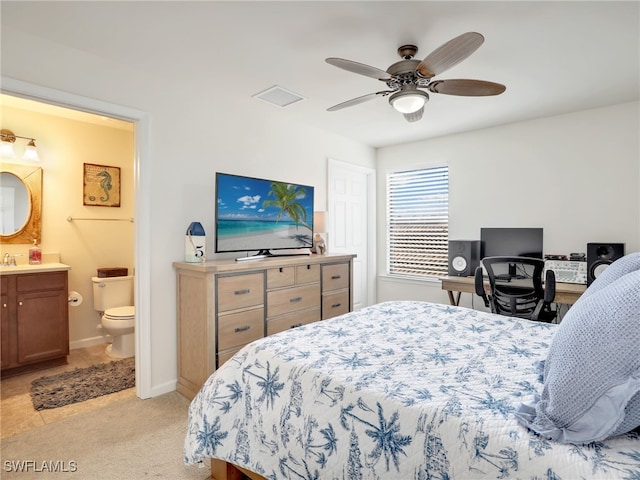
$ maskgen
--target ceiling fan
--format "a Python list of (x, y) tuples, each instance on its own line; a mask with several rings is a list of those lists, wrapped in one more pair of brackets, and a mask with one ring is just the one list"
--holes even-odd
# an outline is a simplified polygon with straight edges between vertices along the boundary
[(389, 102), (398, 112), (402, 113), (407, 121), (414, 122), (422, 118), (425, 103), (430, 99), (425, 89), (433, 93), (461, 96), (485, 96), (498, 95), (504, 92), (507, 87), (497, 83), (479, 80), (463, 79), (433, 80), (433, 77), (456, 65), (477, 50), (485, 40), (482, 34), (475, 32), (467, 32), (446, 42), (421, 61), (413, 58), (419, 49), (414, 45), (403, 45), (397, 50), (402, 59), (388, 67), (386, 71), (354, 61), (331, 57), (326, 59), (327, 63), (352, 72), (374, 78), (386, 83), (388, 90), (372, 93), (352, 99), (328, 108), (328, 111), (334, 111), (359, 104), (377, 97), (384, 97), (390, 95)]

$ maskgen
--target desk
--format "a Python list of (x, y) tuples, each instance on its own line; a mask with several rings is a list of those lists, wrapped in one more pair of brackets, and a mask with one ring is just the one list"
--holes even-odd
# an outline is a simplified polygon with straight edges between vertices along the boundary
[[(461, 293), (470, 293), (475, 294), (475, 281), (474, 277), (459, 277), (455, 276), (451, 277), (450, 276), (441, 278), (442, 283), (440, 288), (447, 291), (451, 305), (458, 305)], [(558, 282), (556, 285), (556, 293), (554, 303), (573, 305), (586, 289), (586, 285), (581, 284), (565, 283)], [(488, 286), (488, 282), (485, 282), (485, 286)], [(458, 294), (454, 297), (454, 292)]]

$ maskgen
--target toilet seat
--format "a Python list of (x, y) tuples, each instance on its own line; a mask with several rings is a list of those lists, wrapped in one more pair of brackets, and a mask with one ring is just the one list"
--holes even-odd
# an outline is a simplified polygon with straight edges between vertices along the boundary
[(135, 306), (123, 306), (111, 308), (105, 311), (103, 316), (107, 319), (112, 320), (118, 321), (131, 320), (135, 319)]

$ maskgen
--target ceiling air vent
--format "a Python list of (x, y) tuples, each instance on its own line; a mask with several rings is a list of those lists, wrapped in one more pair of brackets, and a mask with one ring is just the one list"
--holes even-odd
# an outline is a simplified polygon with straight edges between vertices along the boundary
[(305, 98), (291, 91), (277, 85), (252, 96), (254, 97), (274, 105), (281, 107), (285, 107), (293, 104), (305, 99)]

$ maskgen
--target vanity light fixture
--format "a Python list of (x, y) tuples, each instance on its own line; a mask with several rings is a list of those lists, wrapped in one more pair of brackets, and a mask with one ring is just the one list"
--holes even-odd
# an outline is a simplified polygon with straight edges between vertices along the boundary
[(34, 138), (15, 135), (11, 130), (5, 129), (0, 129), (0, 136), (1, 145), (0, 150), (0, 156), (8, 158), (15, 158), (14, 144), (18, 138), (21, 139), (28, 140), (22, 159), (29, 161), (38, 161), (40, 160)]

